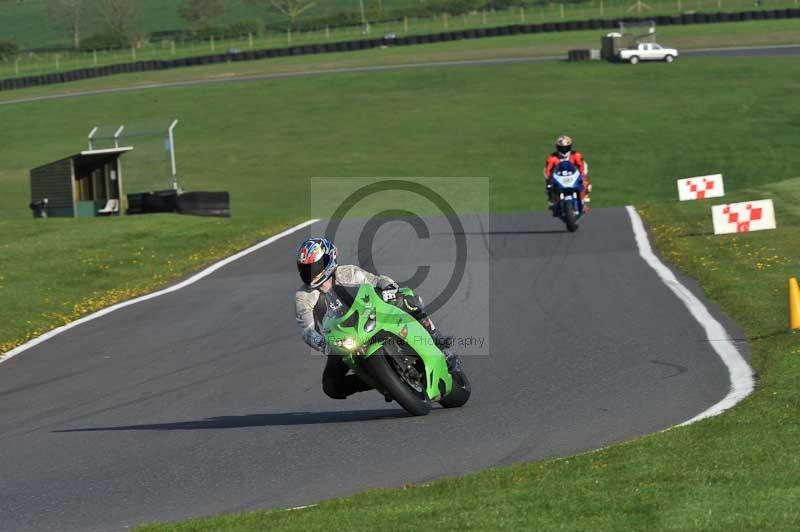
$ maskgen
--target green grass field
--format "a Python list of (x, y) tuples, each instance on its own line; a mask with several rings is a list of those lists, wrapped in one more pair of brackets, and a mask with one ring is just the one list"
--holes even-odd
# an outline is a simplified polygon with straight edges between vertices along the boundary
[[(757, 392), (729, 415), (574, 458), (509, 467), (399, 491), (378, 491), (296, 512), (265, 512), (173, 527), (145, 527), (141, 530), (328, 530), (333, 521), (342, 529), (407, 528), (463, 529), (626, 530), (793, 530), (800, 527), (800, 489), (796, 483), (800, 362), (799, 335), (785, 332), (785, 279), (798, 273), (800, 224), (798, 175), (800, 128), (794, 103), (800, 84), (800, 62), (791, 58), (686, 58), (670, 66), (554, 63), (355, 74), (130, 93), (1, 107), (0, 216), (0, 352), (54, 325), (101, 306), (159, 286), (288, 225), (309, 218), (309, 176), (488, 175), (492, 180), (490, 203), (494, 211), (542, 209), (540, 166), (556, 135), (567, 130), (592, 163), (595, 207), (635, 204), (641, 208), (661, 253), (685, 272), (699, 279), (708, 293), (746, 330), (759, 378)], [(27, 209), (27, 169), (80, 149), (90, 124), (180, 117), (180, 170), (193, 187), (231, 190), (233, 219), (219, 220), (165, 215), (108, 219), (33, 221)], [(731, 198), (775, 197), (778, 213), (778, 231), (719, 238), (709, 236), (708, 204), (677, 204), (674, 180), (679, 177), (723, 171)]]
[[(767, 0), (758, 5), (750, 0), (651, 0), (646, 3), (651, 9), (636, 10), (634, 0), (591, 0), (583, 2), (562, 4), (557, 2), (526, 6), (522, 11), (518, 8), (504, 10), (476, 11), (467, 15), (444, 17), (444, 13), (436, 17), (409, 20), (410, 33), (423, 33), (446, 30), (522, 23), (599, 18), (615, 18), (627, 16), (668, 15), (697, 12), (736, 11), (759, 9), (780, 9), (797, 6), (796, 0)], [(66, 47), (70, 45), (70, 36), (46, 18), (45, 0), (0, 0), (0, 34), (4, 40), (15, 42), (23, 49)], [(179, 16), (178, 9), (186, 0), (138, 0), (139, 10), (138, 29), (145, 34), (157, 31), (187, 29), (189, 24)], [(269, 24), (282, 24), (281, 18), (272, 13), (259, 10), (241, 1), (232, 1), (230, 12), (218, 21), (223, 24), (241, 21), (261, 20)], [(303, 18), (318, 18), (341, 12), (359, 12), (359, 0), (323, 0), (306, 13)], [(373, 23), (372, 31), (401, 33), (406, 30), (402, 22), (386, 23)], [(416, 5), (419, 0), (381, 0), (385, 10)], [(354, 38), (360, 35), (359, 31), (343, 30), (338, 37)], [(83, 31), (85, 37), (97, 31), (90, 25)], [(324, 33), (312, 32), (317, 40)], [(365, 0), (365, 6), (370, 6), (369, 0)]]
[[(49, 21), (45, 12), (46, 0), (25, 0), (21, 2), (14, 0), (2, 0), (0, 4), (0, 34), (3, 40), (12, 40), (24, 48), (68, 46), (70, 42), (69, 36), (62, 32)], [(188, 28), (188, 23), (180, 17), (178, 10), (186, 0), (138, 0), (140, 14), (138, 28), (145, 33), (163, 30), (178, 30)], [(272, 13), (261, 11), (241, 1), (230, 1), (231, 9), (227, 15), (220, 19), (221, 23), (261, 19), (268, 23), (277, 23), (280, 19)], [(325, 0), (318, 3), (308, 14), (315, 17), (321, 17), (344, 11), (357, 11), (359, 7), (358, 0)], [(382, 0), (386, 8), (404, 7), (417, 0)], [(85, 33), (87, 37), (92, 31), (89, 27)]]
[[(573, 32), (511, 36), (477, 40), (467, 40), (408, 47), (395, 47), (354, 52), (290, 57), (248, 62), (230, 63), (199, 67), (120, 75), (45, 87), (0, 92), (0, 101), (50, 94), (102, 88), (127, 87), (163, 82), (211, 79), (221, 79), (264, 74), (313, 71), (334, 68), (496, 58), (547, 56), (566, 56), (568, 49), (598, 47), (602, 31)], [(659, 32), (659, 41), (679, 49), (735, 46), (800, 44), (800, 19), (757, 21), (739, 23), (664, 27)]]
[[(392, 33), (399, 35), (431, 33), (443, 31), (526, 23), (534, 23), (634, 16), (676, 15), (682, 13), (776, 9), (798, 6), (798, 0), (767, 0), (758, 5), (751, 0), (652, 0), (645, 5), (652, 7), (639, 13), (632, 0), (592, 0), (578, 3), (548, 3), (504, 10), (477, 11), (457, 16), (440, 15), (436, 17), (413, 19), (407, 22), (399, 21), (375, 23), (366, 38)], [(201, 42), (142, 41), (138, 49), (112, 50), (76, 53), (65, 50), (51, 52), (29, 51), (16, 58), (0, 58), (0, 77), (35, 75), (139, 60), (166, 59), (220, 53), (232, 48), (238, 49), (280, 47), (289, 45), (285, 32), (273, 29), (255, 37), (252, 43), (247, 37)], [(22, 3), (8, 1), (0, 3), (0, 39), (15, 42), (24, 49), (68, 47), (70, 38), (45, 16), (43, 0), (28, 0)], [(144, 34), (162, 30), (187, 29), (187, 23), (180, 18), (177, 10), (184, 0), (140, 0), (139, 30)], [(339, 27), (292, 33), (291, 45), (365, 38), (361, 27)], [(227, 23), (244, 20), (263, 20), (271, 24), (280, 23), (273, 14), (258, 11), (244, 2), (233, 2), (231, 11), (220, 22)], [(308, 12), (308, 17), (321, 17), (342, 11), (358, 11), (357, 0), (330, 0), (319, 4)], [(383, 5), (387, 9), (412, 5), (412, 0), (386, 0)], [(86, 27), (84, 38), (97, 31)]]

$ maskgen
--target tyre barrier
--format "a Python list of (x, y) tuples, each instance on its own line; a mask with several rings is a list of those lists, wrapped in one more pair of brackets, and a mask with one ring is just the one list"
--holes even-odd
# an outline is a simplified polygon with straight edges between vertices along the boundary
[(125, 214), (137, 214), (164, 213), (175, 212), (177, 208), (177, 190), (165, 190), (145, 193), (127, 194), (128, 204), (128, 208)]
[(568, 61), (587, 61), (591, 60), (591, 51), (587, 49), (574, 49), (568, 51)]
[(176, 210), (177, 214), (221, 217), (231, 217), (229, 193), (225, 191), (219, 192), (208, 192), (198, 191), (196, 192), (188, 192), (178, 195), (176, 199)]
[(73, 70), (66, 72), (0, 79), (0, 92), (45, 85), (57, 84), (125, 73), (143, 72), (231, 62), (261, 60), (269, 58), (371, 49), (383, 46), (399, 46), (445, 42), (463, 39), (477, 39), (509, 35), (605, 29), (617, 29), (620, 22), (643, 22), (651, 20), (662, 26), (795, 18), (800, 18), (799, 8), (734, 12), (696, 13), (669, 16), (643, 17), (626, 17), (619, 19), (593, 19), (577, 21), (536, 24), (521, 24), (399, 37), (311, 44), (307, 45), (255, 50), (166, 60), (149, 60)]

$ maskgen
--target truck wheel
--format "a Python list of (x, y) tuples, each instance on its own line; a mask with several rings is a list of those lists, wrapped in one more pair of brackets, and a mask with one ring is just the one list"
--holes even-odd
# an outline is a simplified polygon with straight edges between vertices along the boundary
[(674, 57), (671, 55), (666, 55), (665, 59), (664, 59), (666, 63), (671, 63), (674, 61)]
[(629, 59), (630, 64), (635, 65), (639, 63), (639, 57), (637, 56), (631, 56), (630, 61)]

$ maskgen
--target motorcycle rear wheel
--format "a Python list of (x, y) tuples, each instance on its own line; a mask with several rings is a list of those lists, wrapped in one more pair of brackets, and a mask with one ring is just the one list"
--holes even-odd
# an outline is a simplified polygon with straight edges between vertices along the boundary
[(460, 407), (467, 403), (471, 395), (471, 384), (464, 371), (463, 370), (459, 370), (451, 374), (453, 379), (453, 387), (450, 394), (439, 401), (440, 405), (445, 408), (455, 408)]
[(414, 390), (407, 384), (402, 379), (391, 361), (391, 357), (381, 350), (368, 358), (363, 362), (364, 366), (383, 389), (408, 412), (414, 416), (423, 416), (429, 414), (432, 405), (424, 389), (420, 392)]

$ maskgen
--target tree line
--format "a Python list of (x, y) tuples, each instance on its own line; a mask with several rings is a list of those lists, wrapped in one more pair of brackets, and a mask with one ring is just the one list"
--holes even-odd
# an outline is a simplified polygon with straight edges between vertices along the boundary
[[(348, 26), (418, 17), (436, 16), (445, 13), (456, 15), (486, 9), (505, 9), (517, 6), (542, 5), (551, 0), (415, 0), (405, 7), (385, 8), (383, 0), (353, 0), (352, 10), (316, 15), (319, 3), (327, 0), (185, 0), (178, 8), (179, 15), (187, 22), (189, 29), (181, 32), (163, 32), (182, 39), (199, 39), (235, 37), (260, 34), (265, 28), (285, 30), (290, 41), (292, 31), (327, 27)], [(74, 49), (95, 50), (136, 46), (149, 37), (140, 31), (141, 6), (139, 0), (44, 0), (45, 11), (50, 22), (68, 36)], [(222, 23), (237, 4), (246, 4), (262, 14), (259, 21), (241, 21), (230, 24)], [(0, 43), (0, 56), (15, 53), (17, 47), (12, 43)], [(573, 2), (586, 0), (566, 0)], [(273, 21), (266, 25), (265, 20)]]

